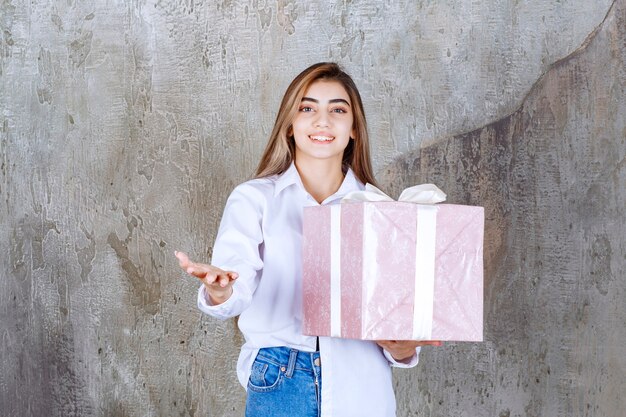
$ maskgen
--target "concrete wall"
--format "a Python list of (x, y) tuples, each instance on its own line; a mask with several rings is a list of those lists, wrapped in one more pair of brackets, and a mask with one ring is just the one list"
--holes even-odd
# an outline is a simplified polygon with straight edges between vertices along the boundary
[(235, 363), (241, 340), (234, 320), (219, 323), (195, 310), (195, 283), (178, 272), (172, 250), (181, 249), (207, 260), (225, 199), (233, 186), (250, 176), (271, 129), (278, 103), (290, 79), (309, 64), (323, 60), (338, 60), (353, 75), (363, 94), (374, 144), (375, 168), (384, 187), (397, 195), (404, 186), (432, 180), (447, 191), (451, 202), (484, 205), (487, 213), (485, 319), (487, 342), (425, 349), (418, 368), (395, 372), (400, 416), (618, 416), (626, 406), (626, 237), (626, 0), (568, 1), (322, 1), (83, 1), (34, 2), (6, 0), (0, 3), (0, 294), (0, 416), (242, 416), (244, 396), (236, 382)]

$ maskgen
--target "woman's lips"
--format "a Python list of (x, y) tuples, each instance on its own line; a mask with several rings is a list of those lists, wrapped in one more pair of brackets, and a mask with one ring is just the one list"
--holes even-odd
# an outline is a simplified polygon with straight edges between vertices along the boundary
[(309, 138), (314, 141), (319, 142), (330, 142), (335, 139), (335, 138), (331, 136), (319, 135), (310, 135)]

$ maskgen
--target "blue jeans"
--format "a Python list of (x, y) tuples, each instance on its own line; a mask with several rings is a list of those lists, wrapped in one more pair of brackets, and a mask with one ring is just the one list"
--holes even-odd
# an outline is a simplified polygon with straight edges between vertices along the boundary
[(252, 366), (251, 374), (247, 388), (246, 417), (319, 417), (321, 401), (321, 365), (319, 352), (304, 352), (286, 347), (272, 347), (260, 349), (260, 350)]

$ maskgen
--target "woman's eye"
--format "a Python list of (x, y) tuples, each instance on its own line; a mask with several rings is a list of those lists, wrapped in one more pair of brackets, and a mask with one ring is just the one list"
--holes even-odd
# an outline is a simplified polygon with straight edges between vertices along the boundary
[(307, 106), (302, 106), (299, 111), (304, 112), (310, 112), (314, 110), (311, 107)]
[(332, 112), (339, 113), (347, 113), (347, 110), (343, 108), (336, 108), (332, 110)]

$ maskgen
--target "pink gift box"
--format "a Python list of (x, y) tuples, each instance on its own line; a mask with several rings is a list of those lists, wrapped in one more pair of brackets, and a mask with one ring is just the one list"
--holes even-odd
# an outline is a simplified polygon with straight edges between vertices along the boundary
[(303, 334), (308, 335), (328, 336), (369, 340), (410, 340), (483, 341), (483, 248), (484, 210), (480, 207), (447, 204), (427, 205), (403, 202), (358, 202), (329, 206), (304, 207), (303, 244)]

